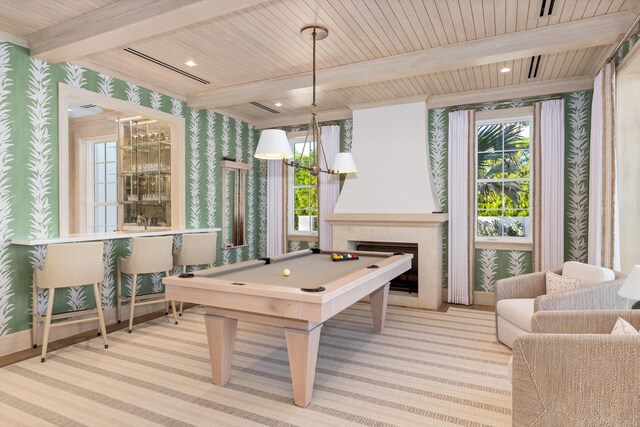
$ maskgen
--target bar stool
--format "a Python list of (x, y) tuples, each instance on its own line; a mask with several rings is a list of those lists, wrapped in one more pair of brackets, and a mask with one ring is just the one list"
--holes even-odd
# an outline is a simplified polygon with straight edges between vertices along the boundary
[[(173, 252), (173, 264), (182, 266), (185, 274), (187, 271), (187, 267), (191, 266), (207, 264), (211, 268), (216, 261), (217, 247), (217, 232), (211, 232), (209, 233), (203, 233), (183, 234), (181, 249), (177, 252)], [(184, 302), (180, 301), (179, 315), (182, 316)]]
[[(108, 348), (106, 328), (102, 307), (100, 289), (98, 285), (104, 280), (103, 246), (102, 242), (52, 244), (47, 246), (46, 256), (43, 269), (34, 268), (33, 285), (33, 317), (32, 336), (34, 349), (37, 345), (38, 323), (44, 319), (44, 327), (41, 362), (45, 362), (48, 344), (50, 328), (63, 325), (74, 324), (97, 320), (99, 329), (102, 336), (105, 348)], [(53, 314), (54, 298), (56, 289), (75, 287), (77, 286), (93, 286), (96, 308), (92, 309)], [(46, 317), (39, 316), (37, 308), (38, 289), (48, 289)], [(52, 322), (52, 320), (63, 319), (71, 319), (71, 320)], [(92, 317), (76, 318), (77, 316), (93, 315)]]
[[(173, 267), (172, 250), (173, 240), (172, 236), (162, 236), (158, 237), (138, 237), (132, 239), (131, 255), (127, 258), (118, 258), (117, 288), (117, 322), (121, 323), (121, 308), (123, 303), (129, 303), (130, 307), (129, 326), (129, 333), (132, 332), (134, 313), (135, 307), (145, 305), (168, 302), (164, 292), (141, 295), (137, 295), (137, 284), (138, 276), (142, 274), (159, 273), (164, 272), (168, 276), (170, 271)], [(122, 295), (121, 274), (132, 276), (131, 289), (130, 295)], [(175, 303), (171, 299), (171, 303), (175, 324), (178, 323), (176, 314)]]

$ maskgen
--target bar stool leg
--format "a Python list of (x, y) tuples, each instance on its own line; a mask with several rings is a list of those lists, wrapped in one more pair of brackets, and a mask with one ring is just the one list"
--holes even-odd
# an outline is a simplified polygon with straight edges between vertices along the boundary
[(99, 284), (95, 283), (94, 285), (94, 292), (96, 301), (96, 305), (98, 316), (98, 326), (103, 338), (105, 349), (108, 348), (106, 327), (105, 324), (104, 316), (102, 308), (102, 304), (100, 291)]
[(35, 282), (35, 272), (34, 277), (32, 285), (32, 344), (33, 348), (37, 348), (38, 327), (39, 325), (38, 315), (37, 298), (38, 290), (37, 286)]
[[(175, 300), (170, 300), (171, 305), (172, 309), (173, 316), (175, 324), (177, 325), (178, 323), (176, 312), (176, 307)], [(170, 271), (166, 271), (166, 276), (169, 276)]]
[(133, 332), (132, 331), (134, 315), (135, 303), (136, 292), (137, 284), (137, 279), (138, 275), (137, 274), (133, 274), (130, 297), (130, 306), (129, 329), (129, 333)]
[(121, 310), (122, 302), (121, 298), (122, 294), (121, 287), (121, 279), (120, 262), (118, 259), (117, 276), (117, 306), (116, 315), (117, 323), (121, 323)]
[(54, 301), (55, 288), (49, 288), (48, 298), (47, 303), (47, 309), (44, 328), (43, 341), (42, 347), (41, 362), (44, 363), (46, 359), (46, 355), (48, 344), (52, 313), (53, 309)]

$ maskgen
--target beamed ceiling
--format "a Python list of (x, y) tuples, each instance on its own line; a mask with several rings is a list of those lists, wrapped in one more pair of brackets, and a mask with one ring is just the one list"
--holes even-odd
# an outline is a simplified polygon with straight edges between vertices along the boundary
[[(17, 9), (13, 0), (1, 0), (0, 30), (25, 38), (33, 56), (53, 63), (68, 61), (186, 99), (190, 107), (214, 109), (252, 122), (261, 128), (306, 122), (311, 100), (311, 42), (298, 34), (302, 25), (319, 24), (329, 28), (329, 38), (318, 42), (318, 106), (321, 120), (349, 117), (351, 106), (403, 98), (425, 97), (432, 106), (547, 94), (589, 88), (593, 77), (640, 12), (640, 0), (211, 0), (24, 0)], [(250, 102), (266, 105), (278, 114), (257, 107)], [(145, 59), (144, 55), (169, 66), (174, 70)], [(199, 81), (175, 71), (177, 69), (194, 75)], [(198, 63), (194, 68), (184, 64), (188, 59)]]

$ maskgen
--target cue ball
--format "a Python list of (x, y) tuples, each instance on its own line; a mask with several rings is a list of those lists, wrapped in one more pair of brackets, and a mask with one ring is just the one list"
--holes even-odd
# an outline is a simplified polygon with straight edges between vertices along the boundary
[(284, 275), (282, 276), (288, 277), (290, 274), (290, 270), (288, 269), (283, 269), (282, 274)]

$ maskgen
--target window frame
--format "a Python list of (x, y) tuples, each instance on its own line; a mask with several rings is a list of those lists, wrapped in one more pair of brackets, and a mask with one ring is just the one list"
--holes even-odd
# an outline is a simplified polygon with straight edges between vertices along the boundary
[[(479, 182), (527, 182), (529, 185), (529, 218), (532, 219), (533, 207), (533, 199), (532, 195), (533, 189), (533, 146), (534, 138), (533, 113), (528, 111), (524, 112), (520, 111), (511, 115), (505, 114), (505, 110), (499, 110), (500, 112), (494, 115), (490, 114), (483, 115), (475, 121), (475, 143), (474, 184), (474, 242), (491, 243), (522, 244), (527, 245), (532, 244), (532, 235), (522, 237), (510, 236), (478, 236), (478, 197), (477, 190)], [(492, 179), (480, 180), (478, 177), (478, 164), (479, 156), (477, 135), (479, 126), (520, 122), (525, 122), (529, 122), (530, 134), (530, 140), (528, 149), (530, 153), (529, 162), (529, 178)], [(502, 149), (502, 153), (506, 152)]]
[[(100, 231), (96, 231), (95, 217), (94, 215), (96, 206), (114, 206), (118, 209), (118, 181), (117, 177), (118, 169), (118, 134), (113, 135), (108, 135), (83, 139), (81, 142), (86, 151), (86, 157), (85, 182), (87, 183), (86, 190), (86, 228), (88, 233), (109, 233), (105, 230)], [(116, 199), (114, 202), (96, 203), (94, 198), (95, 196), (95, 153), (95, 144), (107, 144), (109, 142), (115, 142), (116, 146)], [(118, 227), (118, 212), (116, 212), (116, 221), (115, 228), (112, 232), (116, 231)], [(104, 184), (109, 183), (106, 180), (106, 165), (105, 167), (105, 180)], [(105, 156), (105, 165), (108, 163)]]
[[(314, 231), (298, 231), (293, 229), (295, 222), (295, 209), (294, 196), (295, 188), (313, 188), (313, 185), (303, 186), (295, 186), (294, 184), (295, 168), (286, 165), (286, 172), (287, 208), (287, 236), (291, 236), (286, 240), (310, 240), (317, 240), (318, 236), (318, 230)], [(289, 132), (287, 136), (293, 152), (295, 153), (295, 148), (296, 140), (302, 139), (304, 141), (307, 135), (307, 131), (299, 131), (297, 132)], [(318, 191), (319, 187), (319, 179), (317, 179), (315, 185), (317, 197), (319, 197)], [(311, 136), (310, 137), (311, 142), (315, 148), (315, 142)], [(319, 228), (319, 222), (316, 218), (316, 227)], [(318, 218), (319, 214), (315, 217)]]

